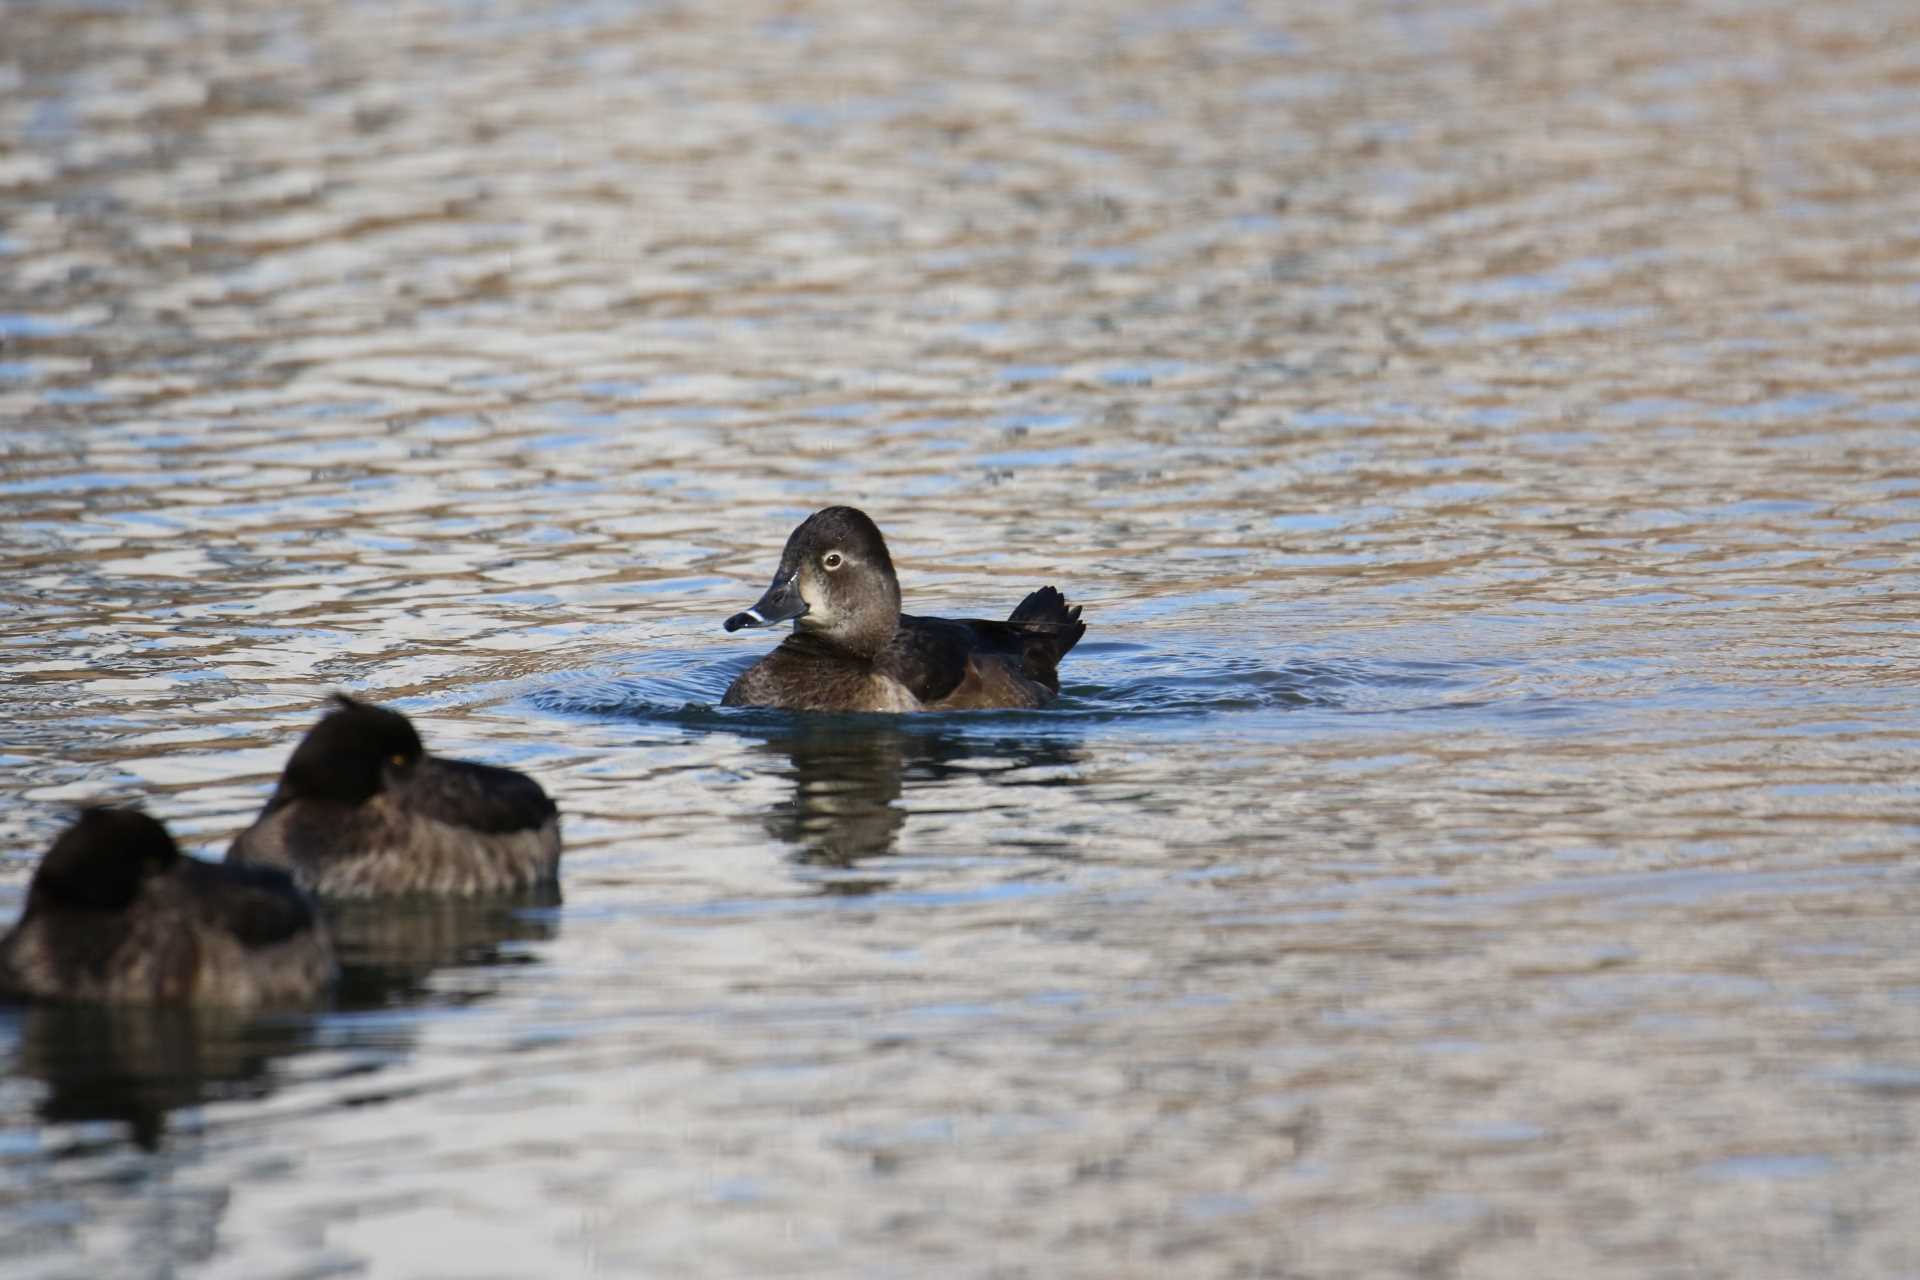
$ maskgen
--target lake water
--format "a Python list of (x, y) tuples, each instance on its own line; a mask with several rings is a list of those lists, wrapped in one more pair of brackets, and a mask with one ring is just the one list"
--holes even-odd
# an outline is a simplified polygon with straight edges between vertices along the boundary
[[(1920, 17), (1909, 3), (854, 4), (15, 0), (0, 17), (0, 920), (74, 803), (138, 795), (194, 849), (217, 856), (334, 688), (405, 708), (435, 750), (531, 771), (565, 812), (562, 899), (344, 917), (347, 980), (326, 1010), (254, 1021), (37, 1011), (0, 1016), (0, 1268), (11, 1276), (1911, 1277), (1920, 1244)], [(1049, 581), (1083, 604), (1089, 628), (1048, 710), (886, 720), (716, 710), (719, 692), (773, 637), (719, 628), (762, 590), (791, 526), (829, 503), (861, 505), (887, 530), (913, 612), (999, 615)]]

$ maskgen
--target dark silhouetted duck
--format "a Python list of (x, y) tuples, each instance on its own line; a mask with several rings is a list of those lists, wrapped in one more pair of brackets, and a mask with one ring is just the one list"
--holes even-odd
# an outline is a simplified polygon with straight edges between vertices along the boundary
[(554, 883), (561, 849), (557, 808), (536, 782), (517, 771), (429, 755), (406, 716), (336, 693), (335, 705), (298, 745), (260, 817), (233, 841), (227, 860), (285, 867), (304, 888), (323, 897), (362, 898), (420, 894), (465, 896), (522, 890)]
[(34, 874), (19, 923), (0, 942), (0, 994), (33, 1001), (250, 1007), (309, 1001), (326, 988), (334, 975), (333, 951), (309, 901), (286, 874), (272, 869), (215, 864), (184, 856), (159, 821), (132, 809), (89, 808), (56, 840)]
[(1077, 606), (1071, 608), (1053, 586), (1031, 592), (1004, 622), (924, 618), (901, 614), (898, 580), (879, 528), (861, 510), (832, 506), (810, 516), (791, 534), (769, 589), (754, 606), (725, 620), (726, 631), (795, 621), (794, 631), (771, 653), (740, 675), (725, 692), (722, 705), (821, 711), (908, 711), (1039, 707), (1058, 693), (1057, 664), (1086, 631)]

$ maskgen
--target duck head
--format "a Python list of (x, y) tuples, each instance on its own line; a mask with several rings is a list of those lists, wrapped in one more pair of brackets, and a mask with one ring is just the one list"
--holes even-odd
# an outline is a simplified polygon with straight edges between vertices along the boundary
[(727, 619), (724, 628), (730, 632), (746, 627), (765, 627), (791, 620), (800, 633), (819, 638), (837, 648), (863, 656), (877, 654), (898, 628), (900, 597), (897, 577), (881, 532), (868, 516), (852, 507), (830, 507), (814, 513), (791, 533), (771, 585), (754, 606)]
[(410, 776), (426, 754), (417, 732), (403, 714), (337, 693), (333, 697), (334, 706), (305, 737), (288, 760), (275, 799), (312, 799), (357, 806), (392, 784)]
[(162, 823), (135, 809), (98, 807), (86, 809), (57, 839), (39, 865), (28, 891), (28, 911), (39, 905), (85, 910), (119, 911), (132, 904), (148, 880), (171, 871), (183, 857)]

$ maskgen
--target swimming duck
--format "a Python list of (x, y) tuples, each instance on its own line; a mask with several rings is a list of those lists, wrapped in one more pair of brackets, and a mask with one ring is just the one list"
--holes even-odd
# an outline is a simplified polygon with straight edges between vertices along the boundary
[(778, 647), (732, 681), (721, 704), (815, 711), (908, 711), (1039, 707), (1058, 693), (1057, 663), (1085, 633), (1078, 606), (1071, 607), (1051, 585), (1030, 593), (1004, 622), (902, 615), (899, 583), (881, 532), (866, 513), (838, 505), (814, 513), (791, 533), (770, 587), (754, 606), (725, 620), (727, 632), (793, 620), (795, 629)]
[(561, 848), (557, 808), (535, 781), (514, 770), (428, 755), (410, 721), (401, 713), (336, 693), (333, 707), (298, 745), (259, 818), (233, 841), (227, 861), (284, 866), (304, 888), (322, 897), (365, 898), (418, 894), (465, 896), (521, 890), (555, 883)]
[(0, 992), (11, 998), (46, 1002), (250, 1006), (304, 1002), (320, 994), (333, 979), (332, 949), (308, 899), (284, 873), (268, 868), (215, 864), (184, 856), (160, 822), (134, 809), (89, 808), (56, 840), (32, 876), (22, 917), (0, 943)]

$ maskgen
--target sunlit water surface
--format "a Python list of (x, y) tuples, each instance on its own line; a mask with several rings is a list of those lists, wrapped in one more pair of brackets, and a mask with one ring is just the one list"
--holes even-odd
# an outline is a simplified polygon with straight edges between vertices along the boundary
[[(1910, 4), (1107, 4), (151, 3), (26, 0), (0, 16), (0, 612), (2, 916), (74, 802), (139, 795), (196, 849), (218, 854), (332, 688), (404, 707), (436, 749), (534, 772), (566, 813), (563, 900), (365, 913), (337, 921), (349, 970), (329, 1009), (260, 1021), (31, 1011), (0, 1016), (0, 1267), (9, 1276), (1888, 1276), (1920, 1274), (1920, 618), (1920, 25)], [(1089, 629), (1047, 711), (889, 721), (716, 710), (725, 682), (772, 638), (718, 627), (762, 588), (791, 524), (832, 501), (876, 514), (917, 612), (1001, 613), (1043, 582), (1084, 603)]]

